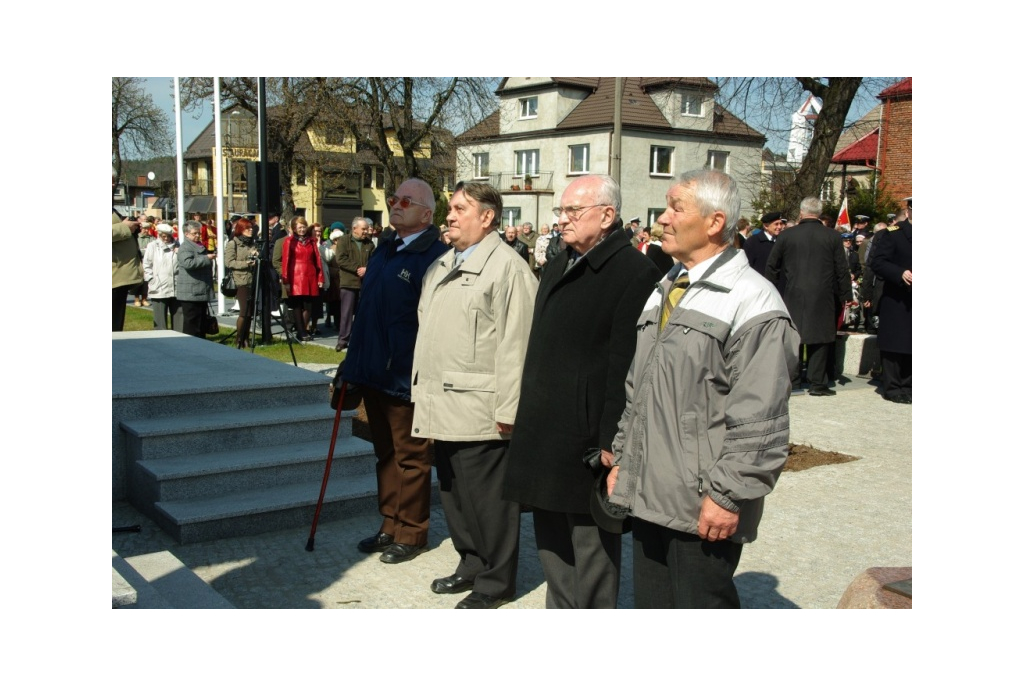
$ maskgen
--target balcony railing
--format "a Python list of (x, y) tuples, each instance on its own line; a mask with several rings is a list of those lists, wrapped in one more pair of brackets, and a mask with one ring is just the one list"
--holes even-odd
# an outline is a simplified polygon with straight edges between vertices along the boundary
[(478, 181), (484, 180), (501, 192), (552, 192), (552, 187), (553, 171), (541, 171), (531, 175), (530, 187), (528, 189), (524, 174), (516, 174), (512, 172), (492, 172), (484, 179), (473, 179)]

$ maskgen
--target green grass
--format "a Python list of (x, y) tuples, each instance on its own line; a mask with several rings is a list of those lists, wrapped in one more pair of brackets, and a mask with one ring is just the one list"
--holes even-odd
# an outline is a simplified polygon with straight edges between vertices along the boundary
[[(301, 345), (292, 343), (296, 360), (301, 363), (332, 364), (338, 364), (345, 356), (345, 352), (339, 353), (328, 347), (312, 344)], [(147, 309), (128, 306), (125, 319), (124, 331), (154, 331), (152, 312)], [(276, 342), (270, 345), (263, 345), (258, 342), (255, 348), (255, 354), (266, 358), (291, 364), (292, 359), (287, 342)], [(231, 332), (232, 337), (227, 340), (228, 345), (234, 345), (234, 329), (220, 326), (220, 335), (224, 336)], [(213, 337), (207, 338), (212, 341)]]

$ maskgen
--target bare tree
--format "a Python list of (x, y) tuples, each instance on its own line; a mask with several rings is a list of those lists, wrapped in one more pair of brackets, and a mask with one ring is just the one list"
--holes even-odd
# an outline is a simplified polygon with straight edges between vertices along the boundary
[[(287, 221), (291, 218), (294, 206), (291, 180), (296, 158), (296, 147), (307, 130), (321, 119), (326, 104), (335, 97), (344, 84), (340, 79), (319, 77), (301, 78), (267, 78), (267, 140), (266, 161), (280, 164), (280, 186), (284, 195), (282, 203), (282, 220)], [(222, 107), (237, 106), (255, 116), (259, 115), (258, 88), (257, 79), (252, 77), (220, 78)], [(213, 96), (213, 79), (209, 77), (189, 77), (182, 81), (182, 106), (185, 112), (199, 107)]]
[(126, 155), (139, 155), (158, 156), (168, 154), (172, 148), (172, 138), (166, 114), (155, 103), (151, 95), (144, 90), (142, 78), (120, 77), (112, 77), (112, 162), (117, 180), (120, 181), (122, 170), (122, 161)]
[(847, 119), (852, 105), (859, 98), (870, 98), (898, 79), (870, 79), (862, 77), (780, 77), (776, 78), (719, 78), (715, 80), (720, 87), (720, 101), (731, 111), (748, 123), (769, 135), (788, 135), (792, 115), (808, 94), (821, 98), (822, 107), (815, 120), (811, 142), (806, 155), (791, 181), (781, 188), (783, 206), (773, 208), (794, 214), (802, 197), (818, 195), (827, 173), (840, 136), (847, 126)]
[[(342, 93), (330, 103), (333, 123), (342, 127), (357, 140), (357, 149), (371, 152), (384, 167), (386, 192), (391, 194), (404, 179), (411, 177), (423, 178), (438, 192), (445, 186), (442, 169), (454, 166), (454, 150), (453, 133), (465, 128), (494, 109), (496, 105), (494, 90), (496, 79), (473, 77), (420, 78), (409, 77), (369, 77), (348, 80)], [(402, 154), (396, 154), (392, 147), (392, 140), (397, 144)]]

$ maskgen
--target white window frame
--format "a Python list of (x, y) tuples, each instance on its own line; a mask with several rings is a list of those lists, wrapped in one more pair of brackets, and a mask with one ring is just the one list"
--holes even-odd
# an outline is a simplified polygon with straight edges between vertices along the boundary
[[(724, 173), (729, 173), (729, 152), (720, 150), (708, 150), (707, 157), (707, 168), (721, 171)], [(714, 158), (722, 157), (724, 159), (724, 163), (720, 169), (714, 165)]]
[[(568, 145), (568, 175), (590, 174), (589, 165), (590, 161), (589, 148), (589, 144)], [(574, 150), (581, 149), (583, 153), (582, 168), (576, 169), (573, 168), (574, 158)]]
[[(650, 145), (650, 167), (649, 172), (651, 176), (666, 177), (670, 177), (673, 175), (674, 153), (674, 147), (659, 145)], [(669, 172), (662, 172), (658, 171), (658, 162), (662, 155), (658, 151), (667, 151), (668, 162)]]
[(475, 179), (480, 179), (489, 178), (489, 152), (473, 153), (473, 173)]
[(519, 119), (532, 119), (537, 117), (538, 105), (538, 99), (537, 95), (532, 97), (522, 98), (519, 99)]
[(530, 149), (528, 150), (519, 150), (515, 151), (515, 167), (514, 177), (519, 178), (528, 174), (532, 177), (537, 177), (539, 174), (539, 165), (540, 149)]
[(517, 225), (520, 223), (522, 216), (521, 207), (504, 207), (502, 214), (502, 229), (503, 229), (510, 225)]
[(655, 226), (658, 218), (665, 212), (665, 208), (649, 208), (647, 214), (647, 221), (646, 226), (651, 227)]
[[(700, 93), (681, 92), (681, 107), (680, 111), (683, 116), (699, 117), (703, 116), (703, 98)], [(696, 105), (696, 112), (691, 111), (692, 105)]]

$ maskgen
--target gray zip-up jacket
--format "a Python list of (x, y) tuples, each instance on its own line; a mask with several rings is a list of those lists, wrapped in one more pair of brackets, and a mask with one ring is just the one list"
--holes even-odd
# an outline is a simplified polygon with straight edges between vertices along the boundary
[(743, 544), (754, 540), (763, 509), (763, 498), (772, 490), (788, 456), (789, 424), (788, 404), (792, 378), (798, 369), (799, 336), (777, 289), (750, 267), (745, 254), (729, 247), (688, 290), (671, 314), (663, 331), (658, 326), (671, 278), (661, 281), (638, 320), (636, 353), (626, 381), (627, 403), (612, 446), (620, 472), (610, 501), (630, 508), (634, 517), (678, 531), (695, 534), (703, 497), (708, 495), (719, 505), (740, 515), (739, 525), (731, 540)]

